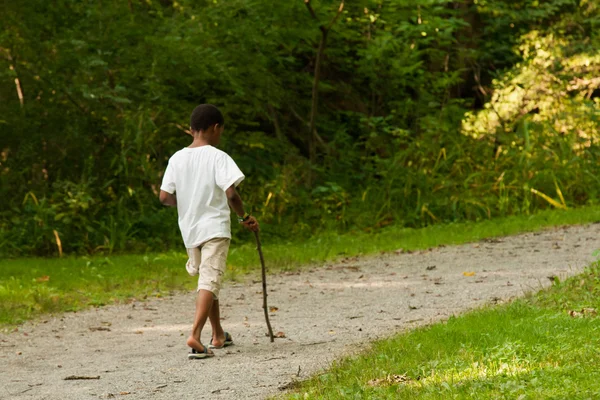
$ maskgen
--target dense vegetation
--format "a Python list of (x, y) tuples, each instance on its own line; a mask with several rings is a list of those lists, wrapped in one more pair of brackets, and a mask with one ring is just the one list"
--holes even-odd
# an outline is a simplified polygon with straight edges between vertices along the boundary
[(245, 200), (271, 236), (308, 235), (319, 229), (376, 229), (389, 224), (413, 227), (444, 221), (472, 220), (533, 212), (542, 208), (598, 204), (600, 185), (598, 134), (600, 119), (599, 6), (593, 0), (390, 0), (328, 1), (206, 0), (52, 1), (4, 2), (0, 47), (0, 255), (14, 255), (157, 249), (180, 245), (174, 210), (161, 207), (155, 197), (169, 156), (190, 141), (185, 134), (189, 112), (200, 102), (216, 103), (226, 114), (226, 136), (222, 147), (233, 156), (248, 177), (241, 190)]

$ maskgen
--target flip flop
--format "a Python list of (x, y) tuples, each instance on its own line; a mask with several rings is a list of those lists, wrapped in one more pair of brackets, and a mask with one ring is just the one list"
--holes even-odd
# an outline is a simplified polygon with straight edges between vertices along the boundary
[(233, 341), (232, 336), (228, 333), (230, 332), (225, 332), (225, 340), (223, 345), (221, 346), (216, 346), (212, 344), (212, 337), (209, 344), (209, 348), (214, 349), (220, 349), (233, 345)]
[(195, 359), (203, 359), (207, 358), (214, 357), (214, 353), (208, 353), (208, 348), (207, 346), (203, 346), (205, 351), (201, 352), (200, 352), (192, 348), (190, 353), (188, 353), (188, 359), (192, 360)]

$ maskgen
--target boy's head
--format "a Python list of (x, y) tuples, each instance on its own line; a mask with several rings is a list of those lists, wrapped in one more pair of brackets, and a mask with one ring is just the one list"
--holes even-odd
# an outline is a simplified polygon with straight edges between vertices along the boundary
[(224, 119), (222, 114), (216, 106), (209, 104), (201, 104), (194, 109), (190, 118), (190, 129), (193, 135), (201, 133), (205, 136), (207, 136), (215, 140), (215, 144), (218, 144), (224, 125)]

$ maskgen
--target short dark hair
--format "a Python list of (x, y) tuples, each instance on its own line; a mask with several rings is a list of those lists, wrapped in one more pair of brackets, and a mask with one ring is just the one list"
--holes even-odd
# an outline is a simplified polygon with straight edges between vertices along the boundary
[(210, 104), (201, 104), (194, 109), (191, 115), (190, 120), (190, 126), (193, 132), (204, 131), (216, 124), (224, 125), (224, 119), (222, 114), (219, 109), (215, 106)]

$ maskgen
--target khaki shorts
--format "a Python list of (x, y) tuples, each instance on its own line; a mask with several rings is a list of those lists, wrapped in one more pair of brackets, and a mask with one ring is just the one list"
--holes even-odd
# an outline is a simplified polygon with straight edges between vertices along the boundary
[(206, 290), (212, 292), (215, 299), (217, 299), (222, 285), (222, 278), (226, 268), (226, 262), (231, 239), (225, 238), (215, 238), (202, 243), (198, 248), (188, 248), (187, 251), (189, 259), (186, 265), (186, 269), (191, 276), (199, 275), (197, 290)]

